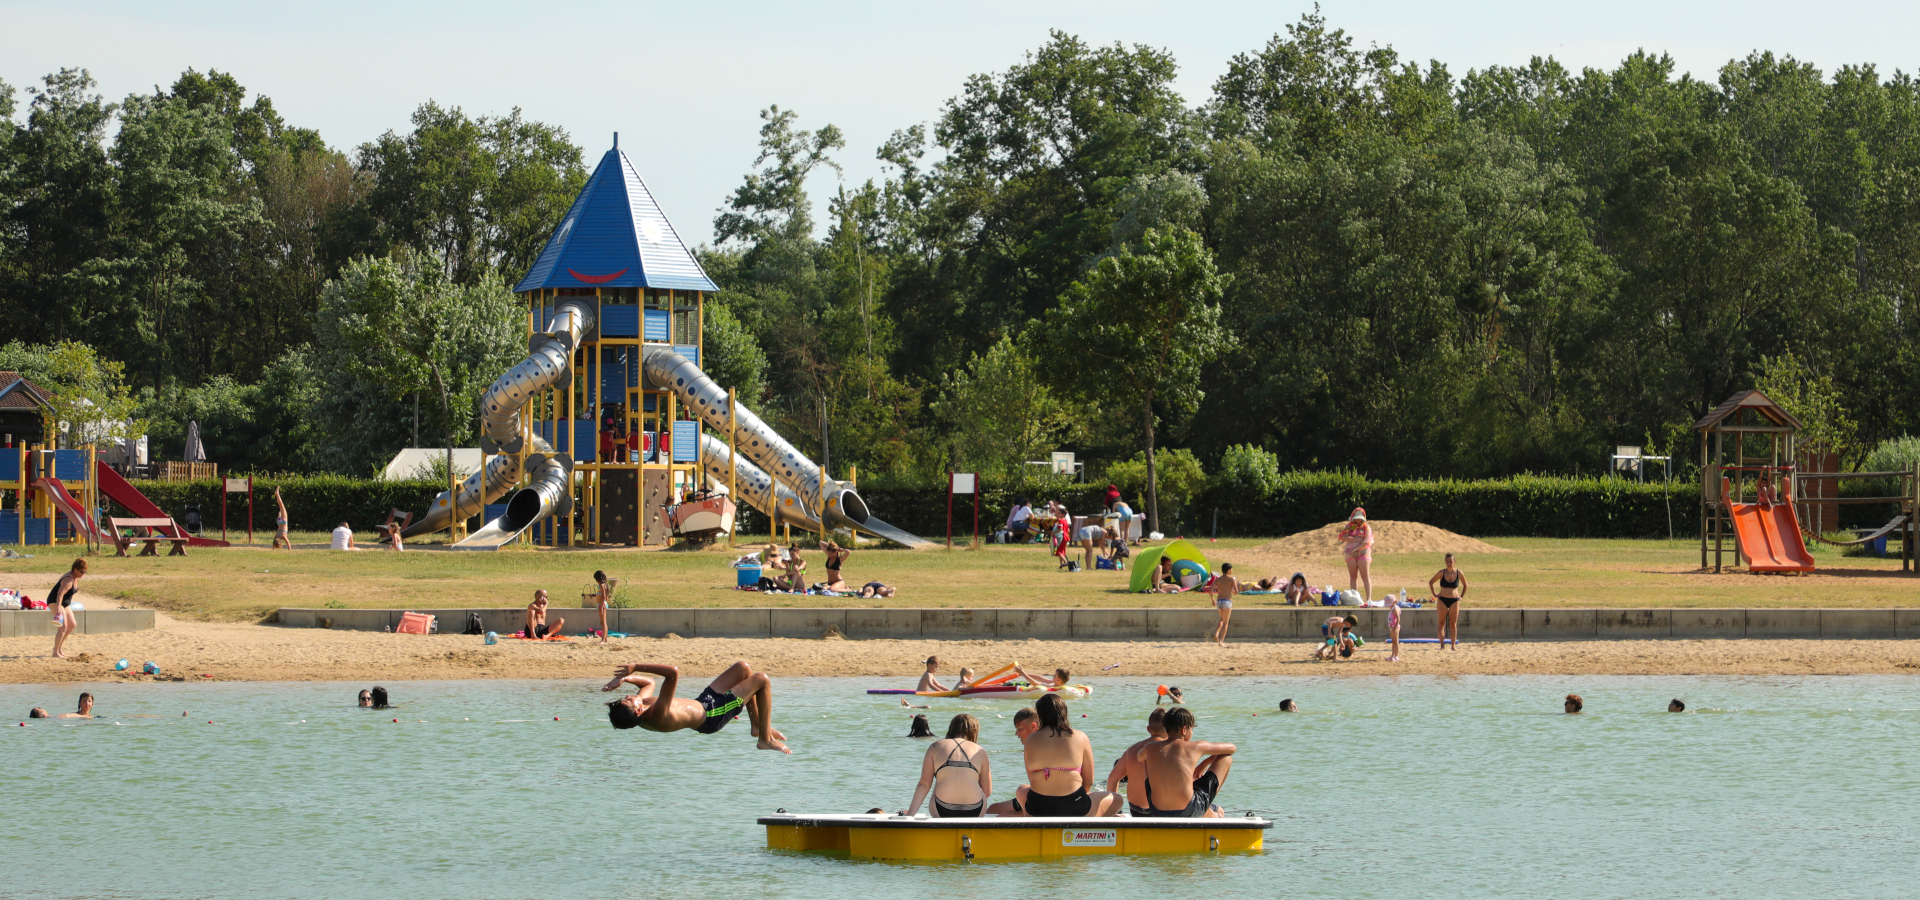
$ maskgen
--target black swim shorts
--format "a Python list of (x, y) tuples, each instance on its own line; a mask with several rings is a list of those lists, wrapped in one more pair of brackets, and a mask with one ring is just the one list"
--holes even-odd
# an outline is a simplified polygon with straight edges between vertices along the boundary
[(712, 734), (719, 731), (744, 710), (744, 703), (732, 693), (717, 691), (709, 685), (696, 699), (705, 709), (706, 717), (703, 723), (695, 729), (698, 734)]

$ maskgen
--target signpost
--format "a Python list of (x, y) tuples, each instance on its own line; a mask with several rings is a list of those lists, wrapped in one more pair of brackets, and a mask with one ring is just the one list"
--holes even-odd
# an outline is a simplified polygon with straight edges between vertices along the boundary
[(243, 479), (230, 477), (225, 479), (222, 502), (222, 541), (226, 540), (228, 536), (227, 501), (226, 494), (246, 492), (248, 509), (247, 524), (248, 535), (247, 542), (251, 543), (253, 539), (253, 523), (254, 513), (252, 476)]
[(977, 489), (977, 473), (949, 473), (949, 491), (947, 507), (947, 547), (952, 550), (953, 542), (952, 515), (953, 495), (973, 495), (973, 540), (977, 545), (979, 534), (978, 524), (979, 510), (979, 493)]

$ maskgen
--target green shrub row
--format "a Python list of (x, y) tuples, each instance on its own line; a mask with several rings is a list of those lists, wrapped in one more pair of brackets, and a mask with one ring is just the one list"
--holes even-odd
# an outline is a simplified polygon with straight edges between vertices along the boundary
[[(426, 511), (430, 502), (446, 486), (424, 481), (385, 481), (326, 474), (305, 476), (255, 477), (252, 520), (254, 532), (273, 532), (277, 510), (273, 492), (278, 486), (287, 506), (291, 530), (327, 531), (344, 521), (363, 532), (385, 521), (391, 509), (411, 511), (418, 516)], [(222, 480), (181, 482), (137, 481), (133, 485), (169, 515), (180, 518), (189, 504), (199, 504), (205, 530), (217, 532), (221, 526)], [(249, 504), (246, 493), (225, 494), (228, 532), (246, 531)]]

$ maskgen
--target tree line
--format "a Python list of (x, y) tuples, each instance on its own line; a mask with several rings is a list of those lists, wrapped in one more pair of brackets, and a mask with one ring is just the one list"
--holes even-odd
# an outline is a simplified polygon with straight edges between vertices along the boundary
[[(1736, 390), (1760, 385), (1806, 416), (1821, 440), (1856, 464), (1881, 443), (1920, 431), (1920, 83), (1861, 63), (1832, 70), (1766, 51), (1728, 62), (1712, 80), (1679, 75), (1668, 57), (1638, 52), (1611, 68), (1571, 71), (1551, 58), (1461, 73), (1358, 42), (1314, 13), (1236, 57), (1197, 106), (1174, 91), (1176, 60), (1151, 46), (1095, 46), (1060, 32), (1012, 66), (970, 77), (932, 122), (903, 127), (875, 151), (886, 173), (856, 186), (835, 179), (845, 135), (776, 105), (764, 111), (759, 157), (714, 218), (716, 245), (697, 251), (721, 290), (707, 305), (707, 366), (799, 446), (841, 471), (921, 483), (958, 468), (1021, 484), (1052, 449), (1154, 474), (1146, 446), (1179, 447), (1213, 469), (1235, 448), (1259, 448), (1282, 469), (1350, 469), (1378, 478), (1600, 472), (1616, 443), (1691, 456), (1690, 423)], [(477, 118), (427, 102), (410, 125), (347, 153), (292, 125), (228, 74), (188, 72), (167, 91), (106, 103), (83, 72), (68, 70), (30, 90), (19, 118), (13, 89), (0, 87), (0, 307), (19, 348), (81, 340), (121, 363), (162, 443), (191, 416), (231, 423), (228, 465), (361, 473), (396, 447), (471, 428), (470, 413), (329, 357), (355, 304), (323, 299), (353, 266), (396, 257), (432, 267), (492, 316), (585, 179), (581, 152), (562, 130), (511, 114)], [(511, 333), (469, 320), (465, 334)], [(477, 358), (514, 349), (473, 346)]]

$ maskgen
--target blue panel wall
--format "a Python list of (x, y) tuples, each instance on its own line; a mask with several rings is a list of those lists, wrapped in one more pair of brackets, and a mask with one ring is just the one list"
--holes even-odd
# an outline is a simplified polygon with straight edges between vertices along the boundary
[(0, 448), (0, 481), (13, 482), (19, 479), (21, 462), (17, 450), (13, 448)]
[[(26, 520), (27, 530), (26, 545), (47, 545), (51, 543), (50, 536), (52, 520), (43, 518), (30, 518)], [(20, 520), (17, 511), (9, 511), (0, 515), (0, 543), (9, 544), (20, 544), (19, 533)]]
[(641, 309), (638, 305), (623, 304), (621, 305), (603, 305), (600, 309), (600, 332), (603, 337), (622, 337), (631, 338), (639, 336), (639, 316)]
[(556, 436), (553, 422), (533, 422), (533, 432), (546, 440), (558, 451), (572, 450), (575, 461), (593, 461), (597, 451), (597, 434), (594, 419), (578, 419), (573, 422), (570, 429), (565, 422), (560, 423)]
[(55, 460), (55, 477), (62, 481), (85, 481), (85, 460), (84, 451), (79, 449), (54, 450)]
[(651, 342), (659, 342), (664, 343), (670, 341), (670, 312), (663, 309), (647, 309), (645, 315), (644, 340)]
[(504, 503), (493, 503), (484, 505), (483, 518), (483, 522), (490, 522), (505, 514), (508, 505)]
[(675, 421), (673, 425), (673, 439), (671, 445), (672, 462), (692, 462), (696, 461), (697, 445), (700, 423), (691, 421)]
[(700, 365), (699, 345), (676, 345), (675, 350), (681, 355), (689, 360), (696, 366)]
[(639, 386), (640, 368), (638, 362), (640, 348), (630, 347), (602, 348), (601, 395), (599, 403), (625, 403), (627, 388)]

